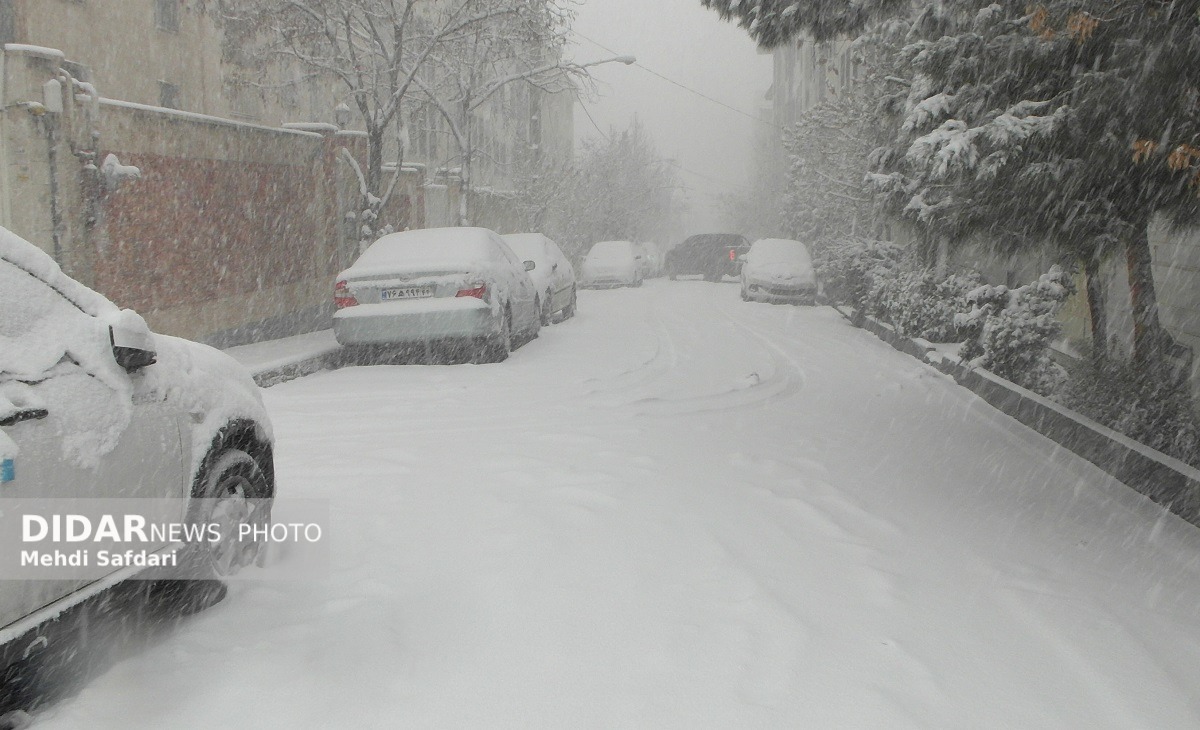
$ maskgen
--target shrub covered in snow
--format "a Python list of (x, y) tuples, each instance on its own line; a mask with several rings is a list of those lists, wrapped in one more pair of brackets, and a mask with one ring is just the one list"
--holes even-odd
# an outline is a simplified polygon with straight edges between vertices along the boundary
[(871, 314), (893, 325), (900, 334), (911, 337), (919, 337), (936, 342), (956, 342), (964, 338), (955, 320), (956, 315), (968, 308), (966, 295), (983, 282), (977, 273), (956, 274), (946, 277), (938, 277), (932, 269), (900, 267), (892, 270), (890, 276), (876, 278), (875, 287), (868, 296)]
[(836, 301), (844, 303), (862, 311), (876, 281), (889, 276), (891, 271), (897, 268), (903, 256), (903, 248), (890, 242), (853, 239), (818, 249), (815, 262), (819, 279), (823, 284), (826, 295)]
[(1084, 363), (1072, 370), (1070, 378), (1055, 395), (1055, 399), (1067, 407), (1152, 448), (1200, 468), (1200, 426), (1195, 413), (1193, 401), (1186, 382), (1168, 372), (1148, 373), (1145, 366), (1109, 360)]
[(1036, 392), (1049, 395), (1063, 380), (1066, 373), (1051, 359), (1049, 345), (1059, 334), (1061, 327), (1056, 315), (1062, 304), (1074, 290), (1070, 275), (1059, 267), (1055, 266), (1037, 280), (1025, 286), (1011, 290), (1003, 286), (982, 285), (969, 292), (966, 298), (972, 309), (956, 318), (956, 322), (970, 337), (960, 353), (962, 360), (973, 366), (984, 367), (997, 375)]

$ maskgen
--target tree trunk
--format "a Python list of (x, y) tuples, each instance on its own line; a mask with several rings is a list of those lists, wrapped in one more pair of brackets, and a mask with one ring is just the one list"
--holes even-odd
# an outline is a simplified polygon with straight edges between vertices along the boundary
[(1152, 271), (1152, 260), (1148, 237), (1148, 222), (1137, 227), (1135, 233), (1126, 243), (1126, 255), (1133, 316), (1134, 361), (1149, 365), (1160, 365), (1164, 360), (1168, 338), (1160, 323), (1158, 310), (1157, 297)]
[(1086, 261), (1085, 268), (1086, 292), (1091, 325), (1092, 343), (1092, 355), (1094, 359), (1106, 358), (1108, 354), (1107, 322), (1104, 291), (1100, 271), (1100, 259), (1094, 255)]

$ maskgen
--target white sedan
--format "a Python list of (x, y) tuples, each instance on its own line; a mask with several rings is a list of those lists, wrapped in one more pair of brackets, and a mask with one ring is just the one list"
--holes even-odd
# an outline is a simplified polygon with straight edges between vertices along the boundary
[(543, 326), (550, 324), (554, 314), (562, 312), (564, 319), (574, 316), (577, 305), (575, 272), (571, 264), (554, 241), (540, 233), (521, 233), (501, 236), (522, 261), (533, 261), (535, 265), (529, 273), (537, 291)]
[(371, 245), (353, 265), (335, 277), (333, 331), (338, 342), (345, 346), (375, 346), (446, 342), (468, 346), (476, 360), (496, 363), (507, 358), (516, 341), (536, 338), (541, 325), (536, 293), (527, 268), (497, 233), (487, 229), (463, 227), (414, 230), (386, 235)]
[(742, 300), (815, 304), (819, 288), (810, 254), (806, 245), (798, 241), (781, 239), (762, 239), (754, 243), (744, 257), (740, 275)]
[[(262, 545), (239, 528), (268, 526), (275, 489), (272, 427), (255, 384), (242, 366), (225, 354), (204, 345), (153, 334), (141, 317), (66, 276), (47, 253), (0, 227), (0, 582), (0, 715), (30, 700), (20, 687), (43, 657), (46, 664), (81, 662), (91, 640), (103, 640), (112, 606), (124, 601), (177, 604), (193, 588), (204, 587), (191, 611), (220, 599), (225, 588), (212, 579), (252, 563)], [(78, 540), (68, 536), (96, 524), (97, 509), (125, 529)], [(220, 526), (200, 540), (183, 539), (183, 524)], [(146, 568), (158, 569), (153, 580), (131, 580), (147, 577)], [(130, 533), (129, 520), (146, 528)]]

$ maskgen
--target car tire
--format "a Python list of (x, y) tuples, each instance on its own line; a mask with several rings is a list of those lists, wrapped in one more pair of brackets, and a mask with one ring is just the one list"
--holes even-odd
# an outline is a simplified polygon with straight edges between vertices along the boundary
[(191, 519), (194, 524), (217, 525), (222, 537), (218, 542), (200, 542), (200, 569), (219, 576), (231, 575), (254, 562), (260, 555), (266, 543), (265, 532), (261, 533), (263, 538), (247, 541), (240, 539), (242, 526), (247, 525), (265, 530), (270, 526), (270, 484), (259, 463), (248, 452), (235, 448), (226, 448), (215, 455), (208, 463), (199, 481), (200, 486)]
[(563, 319), (569, 319), (575, 316), (577, 309), (577, 293), (575, 288), (573, 287), (571, 291), (571, 296), (568, 305), (563, 310)]
[(500, 332), (485, 339), (477, 352), (476, 362), (483, 363), (497, 363), (505, 361), (509, 356), (512, 350), (511, 312), (506, 308), (502, 318)]
[(745, 288), (743, 287), (741, 290), (740, 294), (742, 301), (749, 301), (749, 297)]
[(546, 293), (545, 299), (540, 303), (539, 314), (542, 326), (550, 326), (553, 313), (551, 310), (552, 304), (552, 298), (551, 293), (548, 289)]

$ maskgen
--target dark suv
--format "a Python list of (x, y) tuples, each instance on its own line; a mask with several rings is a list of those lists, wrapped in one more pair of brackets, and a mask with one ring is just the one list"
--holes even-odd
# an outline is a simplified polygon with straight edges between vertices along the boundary
[(740, 270), (743, 255), (749, 250), (749, 242), (745, 237), (737, 234), (698, 234), (690, 237), (677, 246), (667, 251), (664, 268), (670, 279), (675, 279), (679, 276), (702, 275), (706, 281), (720, 281), (723, 276), (737, 276)]

